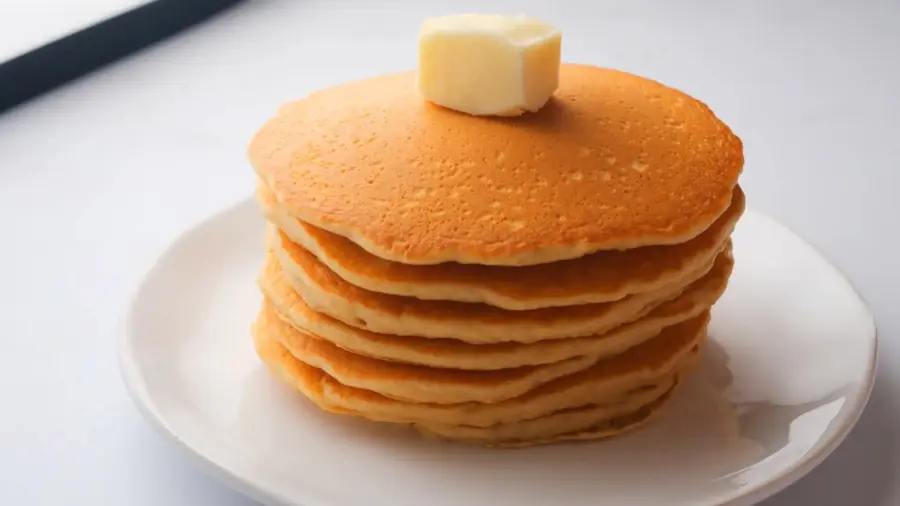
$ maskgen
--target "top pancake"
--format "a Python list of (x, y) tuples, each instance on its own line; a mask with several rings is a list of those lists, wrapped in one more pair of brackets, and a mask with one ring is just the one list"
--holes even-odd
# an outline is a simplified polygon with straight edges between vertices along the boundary
[(414, 73), (392, 74), (329, 88), (284, 106), (253, 138), (247, 153), (258, 174), (292, 216), (349, 239), (376, 256), (401, 263), (432, 264), (449, 261), (494, 265), (529, 265), (579, 257), (595, 251), (685, 242), (705, 230), (728, 206), (743, 164), (742, 143), (704, 104), (679, 91), (624, 72), (583, 65), (565, 64), (560, 69), (560, 87), (552, 100), (537, 113), (505, 119), (464, 115), (426, 102), (414, 91)]
[(384, 260), (369, 253), (347, 239), (305, 223), (280, 212), (269, 189), (260, 183), (256, 196), (265, 215), (283, 234), (315, 256), (334, 273), (350, 283), (366, 290), (427, 300), (443, 300), (484, 303), (509, 310), (524, 310), (615, 301), (632, 294), (661, 290), (712, 261), (723, 248), (744, 210), (745, 198), (739, 185), (735, 187), (730, 206), (717, 221), (695, 238), (680, 244), (598, 252), (575, 259), (537, 265), (517, 267), (464, 264), (449, 262), (437, 265), (411, 265)]

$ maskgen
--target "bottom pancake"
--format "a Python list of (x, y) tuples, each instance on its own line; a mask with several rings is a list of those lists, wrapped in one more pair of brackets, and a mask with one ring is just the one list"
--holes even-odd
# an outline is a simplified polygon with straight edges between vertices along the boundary
[[(320, 407), (335, 414), (351, 415), (383, 422), (398, 423), (411, 426), (424, 436), (494, 448), (517, 448), (565, 441), (590, 440), (613, 437), (635, 429), (650, 421), (663, 407), (680, 381), (678, 375), (665, 378), (658, 383), (637, 388), (603, 402), (572, 409), (565, 409), (533, 419), (484, 427), (417, 422), (413, 420), (385, 420), (356, 410), (323, 403), (322, 389), (335, 381), (322, 372), (295, 359), (275, 341), (267, 338), (257, 327), (254, 336), (259, 355), (279, 378), (305, 395)], [(358, 391), (360, 395), (379, 396), (370, 392)]]
[(679, 383), (678, 378), (673, 378), (661, 394), (658, 386), (614, 404), (599, 404), (559, 412), (537, 419), (485, 428), (462, 426), (429, 426), (418, 424), (414, 426), (424, 435), (452, 441), (498, 448), (519, 448), (568, 441), (582, 441), (602, 439), (617, 436), (641, 427), (659, 413), (671, 398)]
[(429, 424), (413, 424), (423, 435), (449, 440), (498, 448), (517, 448), (566, 441), (593, 440), (611, 437), (636, 429), (648, 422), (662, 411), (663, 407), (672, 397), (685, 375), (689, 374), (699, 362), (700, 351), (699, 344), (685, 360), (677, 373), (654, 384), (634, 389), (617, 399), (608, 402), (561, 410), (539, 418), (485, 427), (458, 426)]
[(559, 378), (519, 397), (496, 403), (471, 402), (455, 404), (418, 403), (398, 400), (367, 389), (345, 385), (322, 370), (307, 364), (295, 357), (280, 343), (278, 334), (283, 324), (269, 312), (263, 311), (252, 329), (258, 355), (282, 380), (298, 390), (324, 410), (344, 414), (352, 414), (380, 422), (415, 423), (427, 425), (485, 427), (534, 419), (560, 411), (605, 402), (617, 402), (634, 391), (666, 381), (690, 363), (705, 335), (708, 314), (671, 328), (652, 341), (658, 348), (656, 352), (632, 355), (631, 360), (603, 360), (583, 371)]

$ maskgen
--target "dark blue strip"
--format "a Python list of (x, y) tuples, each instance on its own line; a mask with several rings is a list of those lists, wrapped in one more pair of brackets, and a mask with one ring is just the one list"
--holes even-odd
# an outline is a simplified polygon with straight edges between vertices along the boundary
[(149, 3), (89, 27), (10, 60), (0, 65), (0, 113), (63, 84), (118, 60), (188, 28), (241, 1), (237, 0), (156, 0)]

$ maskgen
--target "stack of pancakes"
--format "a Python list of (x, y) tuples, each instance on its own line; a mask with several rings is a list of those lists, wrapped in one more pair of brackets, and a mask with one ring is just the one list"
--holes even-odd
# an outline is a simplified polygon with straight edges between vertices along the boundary
[(266, 258), (259, 281), (265, 301), (252, 331), (259, 356), (277, 375), (326, 411), (412, 426), (430, 435), (492, 446), (513, 446), (603, 437), (636, 427), (658, 413), (696, 362), (704, 343), (711, 307), (725, 290), (732, 268), (730, 233), (744, 210), (744, 197), (737, 182), (743, 166), (742, 143), (705, 105), (676, 90), (624, 72), (565, 63), (555, 97), (537, 113), (509, 119), (471, 117), (426, 102), (414, 93), (414, 73), (393, 74), (331, 88), (286, 105), (255, 135), (248, 152), (259, 178), (255, 195), (269, 223)]

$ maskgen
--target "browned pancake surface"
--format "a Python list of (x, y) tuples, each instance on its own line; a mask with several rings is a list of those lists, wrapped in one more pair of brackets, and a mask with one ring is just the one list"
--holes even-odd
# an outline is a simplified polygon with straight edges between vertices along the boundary
[[(636, 294), (617, 301), (571, 306), (542, 308), (519, 311), (510, 311), (484, 304), (452, 301), (425, 300), (373, 292), (352, 285), (334, 273), (307, 250), (291, 241), (282, 232), (276, 232), (279, 249), (288, 255), (292, 262), (300, 267), (308, 278), (317, 288), (341, 299), (396, 318), (408, 316), (427, 320), (474, 321), (501, 324), (531, 322), (550, 324), (557, 321), (596, 319), (603, 315), (616, 313), (624, 303), (629, 303), (632, 298), (646, 298), (648, 303), (661, 303), (675, 297), (687, 286), (707, 273), (712, 267), (712, 262), (682, 282), (661, 290), (666, 295), (657, 299), (649, 294)], [(365, 321), (358, 324), (365, 326)]]
[(709, 274), (689, 286), (684, 294), (655, 308), (640, 320), (618, 327), (606, 334), (559, 340), (547, 340), (530, 343), (505, 342), (501, 343), (474, 344), (452, 339), (438, 339), (382, 334), (349, 326), (325, 314), (313, 311), (294, 290), (286, 279), (276, 259), (270, 254), (260, 278), (261, 290), (277, 307), (282, 318), (290, 320), (292, 325), (330, 341), (354, 353), (399, 362), (418, 363), (436, 367), (488, 370), (549, 363), (587, 354), (607, 355), (619, 352), (652, 337), (662, 327), (672, 325), (693, 317), (708, 309), (724, 292), (733, 264), (731, 256), (726, 254), (720, 255)]
[[(394, 398), (446, 404), (472, 401), (485, 402), (496, 402), (520, 396), (558, 378), (570, 378), (576, 383), (640, 371), (667, 372), (678, 358), (697, 341), (697, 337), (708, 318), (704, 315), (663, 330), (659, 335), (617, 356), (601, 359), (589, 356), (576, 357), (552, 364), (483, 371), (439, 368), (381, 360), (349, 352), (328, 341), (299, 330), (279, 319), (270, 303), (263, 310), (278, 339), (294, 356), (308, 365), (321, 369), (345, 385), (372, 390)], [(593, 371), (585, 376), (578, 371)]]
[(558, 378), (523, 395), (497, 403), (468, 402), (455, 404), (411, 402), (390, 397), (368, 389), (346, 385), (323, 370), (309, 365), (299, 359), (281, 343), (280, 328), (273, 327), (271, 318), (263, 312), (254, 326), (254, 337), (258, 355), (284, 379), (322, 408), (337, 413), (354, 414), (375, 420), (412, 423), (419, 422), (482, 426), (530, 419), (544, 414), (582, 405), (616, 401), (626, 394), (649, 385), (667, 381), (673, 373), (689, 371), (706, 336), (707, 314), (671, 328), (659, 336), (655, 343), (624, 354), (621, 361), (603, 360), (578, 373)]
[(254, 137), (247, 152), (257, 172), (293, 216), (350, 239), (376, 256), (404, 263), (429, 264), (447, 261), (504, 265), (526, 265), (578, 257), (593, 251), (685, 242), (709, 227), (728, 207), (743, 164), (742, 142), (702, 103), (677, 90), (625, 72), (584, 65), (563, 64), (557, 94), (540, 112), (510, 119), (475, 117), (432, 105), (415, 93), (413, 72), (382, 76), (330, 88), (285, 106)]
[[(482, 302), (513, 310), (613, 301), (638, 291), (649, 291), (661, 288), (713, 258), (728, 238), (745, 207), (745, 197), (740, 187), (736, 187), (729, 209), (708, 229), (690, 241), (676, 245), (643, 247), (629, 250), (601, 251), (576, 259), (523, 267), (488, 266), (450, 262), (437, 265), (412, 265), (389, 261), (373, 255), (346, 238), (297, 220), (305, 236), (315, 244), (309, 250), (347, 281), (372, 291), (423, 298)], [(267, 188), (260, 188), (257, 195), (265, 209), (278, 205)], [(283, 232), (296, 242), (290, 231), (283, 228)]]

